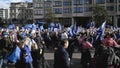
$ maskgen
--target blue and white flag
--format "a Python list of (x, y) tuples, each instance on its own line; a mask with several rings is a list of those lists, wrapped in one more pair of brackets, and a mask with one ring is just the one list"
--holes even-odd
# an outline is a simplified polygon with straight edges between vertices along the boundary
[(36, 30), (37, 26), (33, 23), (32, 25), (32, 29), (35, 30)]
[(41, 32), (43, 29), (44, 31), (44, 28), (42, 24), (40, 27)]
[(23, 27), (26, 29), (31, 29), (32, 28), (32, 24), (27, 24)]
[(12, 52), (10, 56), (9, 55), (7, 59), (12, 62), (15, 63), (16, 63), (19, 58), (20, 60), (20, 53), (21, 51), (19, 47), (17, 46), (13, 52)]
[(77, 33), (78, 28), (76, 23), (72, 25), (71, 24), (70, 28), (69, 32), (68, 32), (70, 36), (75, 36)]
[(118, 25), (114, 26), (114, 31), (118, 31), (118, 26), (116, 26)]
[(52, 24), (51, 22), (48, 28), (48, 31), (52, 32), (53, 30), (54, 32), (55, 25), (53, 21)]
[(50, 25), (52, 27), (56, 26), (55, 25), (53, 21)]
[(14, 29), (16, 27), (14, 26), (16, 25), (12, 24), (8, 26), (8, 29)]
[(75, 23), (72, 28), (73, 35), (76, 35), (77, 31), (77, 27), (76, 23)]
[(94, 22), (91, 22), (87, 24), (87, 26), (88, 28), (93, 27), (95, 26)]
[(77, 34), (80, 34), (78, 33), (82, 31), (82, 27), (78, 27), (77, 32)]
[(57, 27), (60, 31), (62, 28), (60, 23), (58, 23), (57, 26)]
[(97, 34), (95, 40), (101, 40), (102, 36), (103, 36), (105, 31), (106, 21), (102, 24), (102, 25), (97, 32)]

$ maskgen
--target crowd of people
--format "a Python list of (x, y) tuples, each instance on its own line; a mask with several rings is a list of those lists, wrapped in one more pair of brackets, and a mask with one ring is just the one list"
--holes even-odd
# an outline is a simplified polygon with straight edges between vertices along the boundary
[[(110, 30), (110, 29), (105, 31), (104, 34), (98, 37), (97, 36), (98, 34), (97, 30), (93, 29), (94, 28), (86, 29), (82, 30), (75, 35), (74, 36), (70, 36), (67, 30), (64, 27), (62, 30), (56, 31), (48, 31), (47, 29), (41, 30), (38, 29), (34, 30), (30, 29), (28, 30), (18, 29), (20, 30), (15, 29), (9, 30), (7, 28), (3, 28), (5, 29), (0, 30), (0, 68), (3, 66), (4, 67), (8, 67), (9, 64), (15, 64), (15, 68), (45, 68), (44, 61), (44, 53), (45, 49), (49, 49), (54, 50), (54, 68), (70, 68), (71, 64), (72, 56), (74, 52), (75, 47), (76, 48), (80, 51), (81, 55), (80, 63), (82, 66), (82, 68), (120, 68), (120, 29), (114, 30), (115, 29)], [(95, 53), (93, 57), (92, 58), (90, 49), (94, 49), (94, 53)], [(97, 37), (97, 41), (96, 39)]]

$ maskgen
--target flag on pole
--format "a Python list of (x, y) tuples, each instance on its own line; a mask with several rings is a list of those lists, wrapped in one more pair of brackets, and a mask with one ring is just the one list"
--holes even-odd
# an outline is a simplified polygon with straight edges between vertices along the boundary
[(68, 32), (70, 36), (75, 36), (77, 33), (78, 28), (76, 23), (72, 25), (71, 24), (70, 28), (69, 32)]
[(106, 21), (104, 22), (103, 23), (97, 32), (97, 34), (95, 40), (101, 40), (102, 36), (103, 36), (105, 31)]

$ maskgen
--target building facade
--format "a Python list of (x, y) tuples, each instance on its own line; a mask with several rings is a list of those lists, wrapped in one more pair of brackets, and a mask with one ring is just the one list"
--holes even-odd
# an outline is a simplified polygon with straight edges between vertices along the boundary
[(0, 11), (0, 18), (3, 19), (8, 19), (9, 18), (8, 9), (5, 9), (1, 8)]
[(88, 23), (92, 16), (92, 7), (94, 4), (98, 4), (106, 9), (107, 9), (107, 10), (109, 14), (111, 22), (112, 20), (113, 25), (117, 25), (120, 26), (120, 22), (119, 24), (120, 20), (120, 0), (33, 0), (33, 5), (34, 11), (33, 9), (34, 14), (33, 12), (33, 17), (35, 21), (38, 20), (44, 20), (46, 13), (47, 13), (46, 8), (46, 7), (50, 6), (48, 7), (52, 9), (52, 11), (59, 20), (62, 23), (66, 24), (70, 24), (76, 22), (79, 24), (81, 24)]
[(20, 22), (29, 22), (33, 20), (33, 3), (27, 2), (19, 2), (17, 3), (11, 3), (10, 8), (10, 19), (12, 20), (16, 20)]

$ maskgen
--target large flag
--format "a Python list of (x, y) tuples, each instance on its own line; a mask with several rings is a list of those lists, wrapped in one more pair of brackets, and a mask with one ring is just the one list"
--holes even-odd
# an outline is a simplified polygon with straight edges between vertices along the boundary
[(106, 21), (105, 21), (98, 30), (97, 33), (95, 40), (98, 41), (96, 40), (101, 40), (102, 36), (103, 36), (105, 31)]
[(16, 63), (19, 58), (20, 60), (20, 53), (21, 51), (19, 47), (17, 46), (13, 52), (9, 55), (7, 59), (12, 62), (15, 63)]

